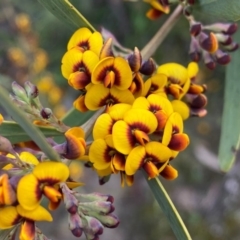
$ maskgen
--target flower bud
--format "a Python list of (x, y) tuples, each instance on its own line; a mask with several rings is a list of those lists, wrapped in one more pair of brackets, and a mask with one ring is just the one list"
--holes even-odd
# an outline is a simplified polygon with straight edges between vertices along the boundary
[(62, 190), (64, 203), (66, 208), (69, 213), (73, 214), (77, 213), (78, 209), (78, 205), (79, 203), (77, 199), (76, 198), (67, 187), (66, 185), (62, 185)]
[(235, 42), (232, 42), (230, 45), (224, 46), (224, 49), (230, 52), (236, 51), (239, 47), (239, 44)]
[(96, 200), (98, 201), (88, 202), (81, 202), (79, 203), (79, 207), (81, 208), (84, 213), (91, 212), (95, 212), (99, 214), (106, 214), (110, 213), (114, 211), (114, 207), (113, 207), (111, 202), (103, 201), (102, 201)]
[(235, 33), (236, 32), (238, 27), (236, 23), (215, 23), (215, 24), (204, 26), (204, 29), (216, 32), (222, 32), (222, 33), (231, 35)]
[(29, 101), (27, 94), (24, 88), (19, 85), (15, 80), (12, 84), (12, 89), (15, 95), (21, 100), (26, 103), (30, 102)]
[(89, 216), (85, 216), (86, 221), (87, 219), (88, 227), (94, 235), (101, 235), (103, 232), (104, 227), (103, 226), (99, 220), (93, 217)]
[(192, 61), (196, 62), (200, 62), (199, 61), (201, 57), (201, 49), (199, 44), (196, 38), (192, 36), (191, 39), (189, 53), (190, 57), (192, 60)]
[(207, 98), (204, 94), (200, 94), (196, 96), (197, 95), (191, 95), (191, 97), (189, 93), (188, 97), (189, 103), (192, 108), (196, 108), (199, 109), (205, 107), (207, 104)]
[(112, 44), (113, 40), (112, 38), (108, 38), (105, 42), (102, 48), (100, 53), (100, 57), (98, 58), (102, 59), (107, 57), (114, 56), (112, 50)]
[(40, 113), (43, 119), (49, 119), (52, 115), (53, 114), (51, 109), (49, 108), (42, 108), (42, 111), (41, 109)]
[(140, 68), (142, 63), (142, 57), (140, 52), (138, 48), (136, 46), (134, 49), (134, 52), (128, 56), (128, 62), (130, 67), (133, 72), (135, 72), (139, 71)]
[(206, 66), (207, 67), (211, 70), (213, 70), (216, 66), (216, 64), (214, 60), (210, 54), (206, 51), (203, 51), (203, 59)]
[(103, 194), (95, 192), (94, 193), (86, 194), (79, 194), (77, 195), (80, 201), (98, 201), (96, 200), (102, 201), (100, 200), (104, 201), (107, 201), (112, 203), (114, 202), (114, 198), (110, 195)]
[(75, 214), (70, 214), (69, 217), (68, 221), (69, 223), (69, 227), (72, 233), (75, 237), (80, 237), (82, 234), (82, 221), (79, 215), (77, 213)]
[(199, 109), (191, 108), (191, 112), (190, 110), (191, 116), (196, 117), (202, 117), (206, 116), (207, 112), (207, 110), (205, 109)]
[(28, 81), (27, 80), (24, 84), (24, 87), (27, 93), (27, 95), (30, 99), (34, 99), (34, 98), (38, 97), (39, 93), (37, 86)]
[(215, 55), (217, 63), (221, 64), (222, 65), (227, 65), (231, 60), (230, 56), (228, 56), (230, 55), (226, 53), (219, 49), (218, 49), (214, 55)]
[(218, 42), (217, 38), (214, 33), (211, 32), (208, 36), (206, 33), (202, 32), (201, 32), (198, 37), (199, 43), (202, 48), (210, 53), (214, 53), (218, 48)]
[(151, 58), (149, 59), (148, 60), (143, 62), (141, 67), (139, 71), (141, 73), (147, 76), (148, 76), (152, 75), (155, 71), (156, 69), (156, 65), (153, 59)]
[(229, 35), (224, 34), (220, 33), (216, 33), (215, 35), (220, 43), (223, 45), (228, 45), (232, 43), (232, 41), (233, 41), (231, 36)]
[(202, 28), (202, 24), (199, 22), (191, 21), (190, 26), (190, 33), (192, 36), (196, 36), (199, 35), (200, 31), (201, 33)]

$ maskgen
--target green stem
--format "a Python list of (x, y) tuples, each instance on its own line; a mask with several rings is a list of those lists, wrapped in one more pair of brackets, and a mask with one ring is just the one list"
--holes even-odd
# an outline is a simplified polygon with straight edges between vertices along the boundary
[(148, 184), (154, 195), (154, 196), (162, 210), (167, 217), (171, 226), (172, 229), (177, 239), (182, 240), (190, 240), (192, 239), (187, 229), (178, 212), (167, 193), (163, 186), (158, 178), (153, 178), (155, 179), (148, 180), (148, 176), (145, 174), (146, 179)]
[(6, 111), (22, 128), (46, 155), (53, 161), (60, 161), (59, 155), (57, 154), (47, 142), (44, 136), (40, 131), (40, 130), (35, 127), (18, 107), (13, 104), (3, 87), (0, 84), (0, 103), (2, 106)]
[(145, 46), (142, 50), (141, 53), (143, 58), (146, 59), (150, 58), (152, 56), (163, 41), (174, 26), (176, 24), (180, 17), (182, 12), (182, 6), (180, 5), (178, 5), (175, 10), (167, 20), (162, 26), (159, 30), (153, 37)]

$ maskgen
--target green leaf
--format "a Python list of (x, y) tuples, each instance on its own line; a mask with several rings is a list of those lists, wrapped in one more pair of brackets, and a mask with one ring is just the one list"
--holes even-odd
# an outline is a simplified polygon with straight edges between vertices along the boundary
[(54, 15), (59, 19), (69, 25), (76, 28), (76, 29), (82, 27), (87, 27), (94, 31), (96, 31), (94, 28), (78, 10), (67, 0), (37, 0)]
[(79, 126), (86, 122), (94, 113), (93, 111), (90, 111), (83, 113), (75, 109), (76, 108), (71, 108), (67, 114), (61, 119), (62, 122), (68, 126), (72, 127), (77, 126)]
[[(239, 100), (240, 92), (240, 76), (239, 72), (240, 66), (240, 62), (239, 51), (232, 54), (232, 59), (230, 63), (227, 68), (225, 84), (224, 93), (224, 101), (222, 121), (221, 128), (221, 133), (219, 151), (220, 168), (224, 171), (229, 171), (234, 163), (236, 156), (236, 152), (240, 146), (240, 98)], [(240, 31), (238, 31), (235, 36), (235, 38), (239, 43), (240, 39)]]
[(12, 103), (13, 102), (9, 99), (8, 95), (1, 85), (0, 86), (0, 104), (6, 111), (22, 128), (29, 136), (38, 146), (51, 160), (56, 161), (60, 160), (59, 156), (52, 148), (47, 142), (42, 132), (34, 126), (20, 109)]
[(178, 212), (167, 193), (163, 186), (158, 178), (153, 178), (155, 179), (148, 180), (148, 177), (145, 173), (145, 177), (149, 186), (152, 191), (155, 198), (162, 210), (168, 219), (171, 227), (175, 235), (178, 240), (191, 240), (191, 237)]
[(236, 21), (240, 20), (240, 1), (238, 0), (199, 0), (197, 4), (196, 4), (194, 8), (199, 11), (205, 15), (209, 15), (215, 17), (219, 20), (219, 19), (223, 19), (229, 21)]
[[(31, 140), (31, 138), (21, 127), (20, 125), (15, 122), (8, 121), (4, 121), (0, 126), (0, 134), (5, 137), (13, 144), (25, 141), (27, 141)], [(62, 133), (57, 131), (56, 129), (49, 127), (36, 126), (43, 134), (46, 137), (50, 137), (61, 136), (64, 134)]]

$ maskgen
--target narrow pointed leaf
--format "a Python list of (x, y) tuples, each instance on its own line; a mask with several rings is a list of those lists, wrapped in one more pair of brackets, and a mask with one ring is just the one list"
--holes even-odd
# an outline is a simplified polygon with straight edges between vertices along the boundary
[(79, 126), (86, 122), (94, 113), (93, 111), (89, 111), (85, 113), (83, 113), (79, 111), (74, 108), (71, 108), (65, 116), (61, 119), (65, 125), (70, 126), (70, 127)]
[(155, 179), (148, 180), (146, 174), (145, 175), (146, 179), (149, 186), (155, 198), (162, 210), (166, 216), (175, 235), (177, 240), (191, 240), (191, 237), (178, 212), (167, 193), (163, 186), (158, 178), (153, 178)]
[(50, 159), (58, 161), (59, 160), (59, 156), (52, 148), (47, 142), (42, 132), (34, 126), (20, 109), (12, 103), (13, 102), (9, 99), (8, 95), (1, 85), (0, 86), (0, 104), (5, 110), (22, 128), (29, 136), (38, 146)]
[(215, 17), (219, 20), (220, 19), (230, 21), (236, 21), (240, 20), (240, 1), (238, 0), (199, 0), (194, 7), (195, 8), (200, 12), (205, 15), (209, 15)]
[[(220, 168), (225, 172), (230, 170), (235, 160), (236, 156), (236, 151), (239, 150), (240, 144), (240, 98), (239, 100), (240, 92), (240, 79), (239, 74), (240, 64), (239, 51), (236, 51), (232, 56), (232, 62), (228, 65), (227, 70), (225, 83), (224, 94), (224, 103), (222, 120), (221, 129), (221, 133), (219, 151)], [(240, 31), (238, 31), (235, 36), (235, 38), (239, 43), (240, 39)]]
[(70, 26), (75, 28), (86, 27), (90, 28), (93, 31), (95, 31), (94, 27), (93, 27), (81, 13), (67, 0), (38, 0), (41, 4), (60, 20), (64, 22)]
[[(17, 143), (31, 140), (31, 137), (22, 129), (20, 125), (15, 122), (9, 121), (4, 121), (0, 126), (0, 134), (5, 137), (13, 144)], [(57, 131), (56, 129), (49, 127), (36, 126), (43, 134), (46, 137), (52, 137), (59, 136), (63, 136), (63, 134), (62, 133)]]

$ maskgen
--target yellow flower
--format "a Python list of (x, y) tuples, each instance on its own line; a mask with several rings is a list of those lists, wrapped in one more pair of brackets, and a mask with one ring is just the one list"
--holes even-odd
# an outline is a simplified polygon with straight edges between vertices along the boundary
[(116, 122), (113, 126), (112, 134), (114, 147), (122, 154), (129, 154), (136, 144), (144, 145), (151, 140), (148, 135), (152, 133), (157, 129), (158, 123), (156, 118), (153, 113), (147, 110), (143, 109), (131, 109), (125, 113), (123, 119)]
[(61, 70), (63, 75), (68, 81), (69, 85), (78, 90), (83, 89), (91, 82), (91, 75), (94, 68), (98, 62), (99, 58), (95, 52), (89, 50), (82, 52), (81, 48), (77, 47), (74, 47), (64, 54), (62, 61)]
[(162, 4), (157, 0), (143, 0), (148, 3), (153, 7), (147, 12), (146, 16), (152, 20), (154, 20), (161, 16), (161, 15), (165, 13), (166, 14), (168, 14), (170, 11), (170, 9), (168, 5), (164, 5)]
[(19, 239), (22, 240), (34, 240), (35, 238), (35, 221), (52, 221), (52, 217), (48, 211), (40, 205), (38, 206), (33, 210), (29, 211), (23, 208), (19, 205), (15, 206), (11, 206), (0, 208), (0, 229), (8, 229), (20, 223), (20, 228)]
[(85, 154), (86, 147), (86, 143), (84, 138), (85, 136), (85, 134), (82, 128), (78, 127), (73, 127), (66, 131), (65, 134), (66, 141), (64, 144), (66, 148), (66, 150), (64, 154), (62, 155), (69, 159), (77, 159), (81, 157)]
[(172, 158), (174, 158), (178, 155), (179, 151), (183, 151), (189, 144), (189, 139), (188, 135), (183, 133), (183, 122), (182, 118), (179, 113), (175, 112), (173, 113), (172, 113), (168, 119), (163, 133), (162, 142), (164, 145), (169, 147), (172, 151)]
[(29, 211), (34, 209), (39, 206), (42, 196), (44, 195), (50, 200), (49, 207), (50, 209), (54, 209), (61, 202), (62, 194), (58, 191), (59, 183), (66, 181), (69, 176), (69, 171), (68, 167), (64, 164), (59, 162), (41, 162), (33, 169), (32, 173), (23, 176), (19, 182), (17, 189), (17, 198), (19, 203), (24, 209)]
[(85, 98), (85, 103), (86, 107), (90, 110), (96, 110), (104, 106), (109, 106), (119, 103), (123, 103), (132, 104), (134, 100), (134, 97), (132, 93), (128, 90), (120, 90), (115, 87), (109, 88), (104, 87), (104, 85), (100, 84), (96, 85), (92, 85), (87, 91)]
[(75, 47), (80, 47), (82, 51), (90, 50), (99, 56), (101, 49), (103, 45), (103, 39), (100, 33), (99, 32), (95, 32), (93, 33), (87, 28), (81, 28), (74, 32), (68, 43), (67, 48), (69, 50)]
[(125, 180), (128, 186), (132, 185), (133, 181), (133, 177), (130, 176), (125, 173), (125, 156), (117, 151), (113, 146), (112, 141), (113, 140), (96, 139), (91, 145), (89, 151), (89, 160), (93, 163), (93, 167), (103, 176), (107, 176), (105, 174), (109, 175), (109, 173), (114, 173), (116, 174), (120, 172), (121, 180), (121, 186), (125, 186), (124, 185)]
[(7, 174), (4, 174), (0, 176), (0, 206), (7, 205), (11, 205), (15, 203), (16, 201), (16, 194), (13, 188), (10, 183), (9, 178)]
[(106, 57), (99, 61), (92, 73), (92, 77), (91, 80), (93, 84), (99, 84), (101, 83), (106, 87), (111, 89), (114, 85), (117, 89), (121, 90), (125, 90), (129, 88), (132, 82), (132, 72), (130, 67), (128, 63), (124, 58), (120, 57)]
[[(147, 173), (150, 179), (151, 178), (158, 176), (159, 172), (161, 172), (168, 162), (172, 154), (171, 150), (169, 148), (158, 142), (150, 142), (143, 146), (138, 146), (132, 149), (128, 156), (127, 155), (125, 171), (126, 169), (126, 174), (131, 175), (135, 174), (135, 173), (138, 169), (143, 168)], [(158, 164), (162, 164), (160, 168), (158, 168)]]
[(153, 76), (146, 80), (146, 82), (144, 84), (144, 90), (142, 94), (142, 96), (144, 96), (146, 97), (151, 94), (156, 94), (167, 97), (167, 95), (165, 93), (165, 87), (167, 83), (168, 78), (167, 77), (165, 74), (154, 74)]
[(172, 106), (170, 102), (167, 98), (154, 94), (152, 94), (147, 97), (148, 98), (141, 97), (137, 98), (134, 102), (132, 108), (144, 109), (148, 110), (154, 114), (157, 119), (158, 123), (158, 127), (157, 127), (156, 131), (159, 131), (163, 129), (164, 128), (168, 118), (173, 112), (173, 110)]

